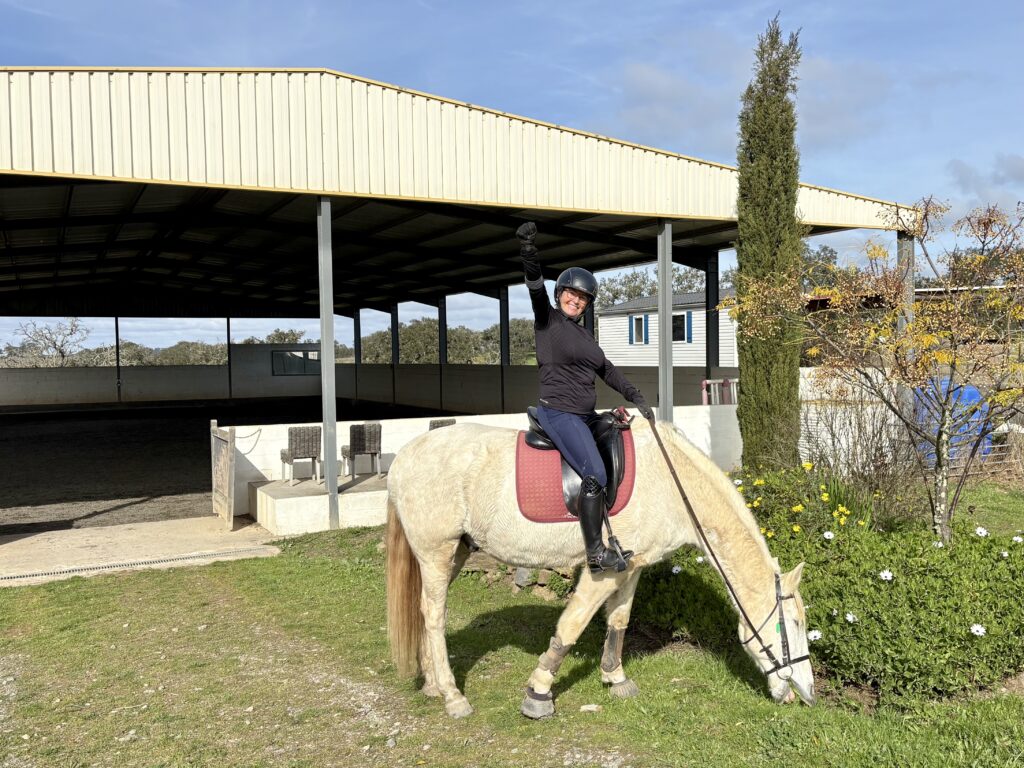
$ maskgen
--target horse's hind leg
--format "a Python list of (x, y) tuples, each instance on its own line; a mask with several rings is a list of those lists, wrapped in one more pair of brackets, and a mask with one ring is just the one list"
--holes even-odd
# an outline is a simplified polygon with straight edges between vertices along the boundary
[(622, 665), (622, 652), (624, 636), (628, 625), (633, 600), (639, 579), (640, 569), (634, 569), (616, 592), (609, 597), (606, 603), (607, 623), (607, 633), (601, 661), (601, 672), (602, 682), (611, 684), (610, 692), (613, 697), (628, 698), (639, 694), (637, 684), (625, 675)]
[(551, 687), (562, 661), (601, 605), (628, 577), (624, 574), (607, 573), (595, 578), (584, 568), (577, 588), (559, 619), (555, 636), (551, 638), (548, 650), (540, 656), (538, 664), (528, 682), (527, 693), (521, 705), (521, 712), (528, 717), (538, 719), (550, 716), (554, 713), (553, 697), (551, 693)]
[[(472, 713), (472, 707), (457, 686), (449, 664), (445, 636), (446, 601), (452, 564), (451, 549), (445, 548), (445, 553), (421, 561), (422, 592), (421, 607), (425, 619), (426, 653), (420, 660), (425, 669), (429, 668), (433, 678), (433, 684), (444, 699), (446, 712), (453, 717), (463, 717)], [(426, 684), (432, 683), (428, 676)]]
[[(424, 633), (421, 642), (419, 658), (421, 662), (421, 668), (424, 679), (424, 684), (421, 690), (423, 694), (429, 697), (438, 697), (442, 695), (438, 686), (428, 646), (426, 633)], [(452, 583), (461, 571), (471, 553), (470, 549), (464, 540), (460, 540), (451, 562), (451, 566), (449, 571), (448, 584)]]

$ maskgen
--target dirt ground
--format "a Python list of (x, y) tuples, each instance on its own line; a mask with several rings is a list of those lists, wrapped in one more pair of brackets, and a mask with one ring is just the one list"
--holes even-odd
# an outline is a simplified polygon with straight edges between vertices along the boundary
[(209, 420), (191, 413), (175, 416), (125, 418), (99, 414), (87, 417), (61, 418), (45, 417), (4, 420), (0, 428), (0, 465), (5, 469), (0, 479), (0, 535), (31, 533), (72, 528), (195, 517), (211, 514), (209, 439)]

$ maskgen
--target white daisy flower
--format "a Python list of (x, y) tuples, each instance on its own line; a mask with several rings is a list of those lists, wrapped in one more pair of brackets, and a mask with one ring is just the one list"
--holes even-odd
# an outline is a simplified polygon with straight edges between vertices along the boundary
[(989, 533), (986, 528), (982, 527), (983, 526), (978, 526), (975, 530), (976, 535), (980, 537), (988, 537)]
[(838, 610), (836, 609), (832, 609), (831, 614), (834, 617), (838, 615)]
[(827, 540), (831, 540), (835, 538), (835, 533), (831, 531), (826, 531), (821, 535)]
[(1002, 550), (1001, 555), (1004, 559), (1009, 557), (1009, 552), (1007, 551), (1003, 551)]
[(705, 557), (703, 556), (697, 556), (695, 559), (698, 564), (701, 564), (705, 562)]
[(892, 581), (894, 577), (892, 572), (887, 569), (883, 569), (885, 570), (880, 571), (878, 575), (881, 580), (886, 581)]
[(1016, 535), (1012, 537), (1012, 541), (1015, 543), (1020, 543), (1024, 542), (1024, 538), (1019, 535)]
[(845, 618), (848, 623), (854, 623), (858, 621), (856, 615), (851, 612), (847, 612), (845, 615)]
[(941, 541), (934, 541), (933, 543), (933, 547), (938, 548), (943, 548), (945, 544)]
[(980, 637), (986, 635), (986, 629), (983, 625), (979, 624), (972, 624), (970, 628), (971, 633), (975, 635)]
[(807, 639), (812, 642), (822, 639), (822, 632), (816, 629), (813, 630), (810, 630), (807, 634)]
[(740, 486), (743, 484), (743, 480), (741, 479), (738, 479), (734, 480), (734, 485), (739, 486)]
[(681, 572), (682, 570), (681, 566), (677, 565), (674, 565), (671, 570), (673, 574), (677, 574)]

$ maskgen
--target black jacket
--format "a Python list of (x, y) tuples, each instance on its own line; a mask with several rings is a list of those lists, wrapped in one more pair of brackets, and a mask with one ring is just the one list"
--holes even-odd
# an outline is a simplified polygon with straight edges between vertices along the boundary
[(646, 405), (641, 394), (608, 359), (590, 332), (580, 323), (568, 317), (550, 302), (544, 284), (542, 271), (533, 246), (522, 248), (521, 255), (534, 314), (536, 350), (540, 376), (539, 399), (541, 405), (562, 411), (580, 414), (593, 413), (596, 402), (595, 377), (599, 377), (635, 405)]

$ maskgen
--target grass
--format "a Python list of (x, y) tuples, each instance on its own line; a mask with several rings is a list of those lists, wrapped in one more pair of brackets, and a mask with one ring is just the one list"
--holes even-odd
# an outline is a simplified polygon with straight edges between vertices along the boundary
[[(642, 688), (638, 699), (613, 702), (600, 684), (598, 668), (603, 629), (595, 622), (564, 663), (555, 687), (557, 716), (535, 723), (517, 714), (526, 680), (553, 631), (561, 606), (466, 575), (453, 585), (449, 607), (449, 648), (456, 677), (477, 711), (461, 722), (447, 719), (439, 702), (419, 695), (413, 682), (395, 678), (384, 636), (383, 556), (378, 550), (379, 528), (320, 534), (286, 541), (281, 557), (162, 571), (140, 571), (0, 590), (0, 766), (327, 766), (334, 765), (525, 766), (890, 766), (1010, 765), (1024, 760), (1024, 699), (1012, 693), (993, 693), (968, 700), (923, 703), (908, 711), (873, 710), (854, 696), (834, 692), (815, 708), (773, 705), (758, 675), (735, 647), (705, 650), (684, 644), (637, 646), (644, 634), (632, 631), (626, 652), (626, 670)], [(579, 712), (587, 702), (604, 705), (600, 713)]]
[(1014, 488), (1007, 485), (988, 481), (971, 484), (965, 487), (956, 514), (962, 514), (997, 534), (1011, 534), (1024, 530), (1024, 488)]

